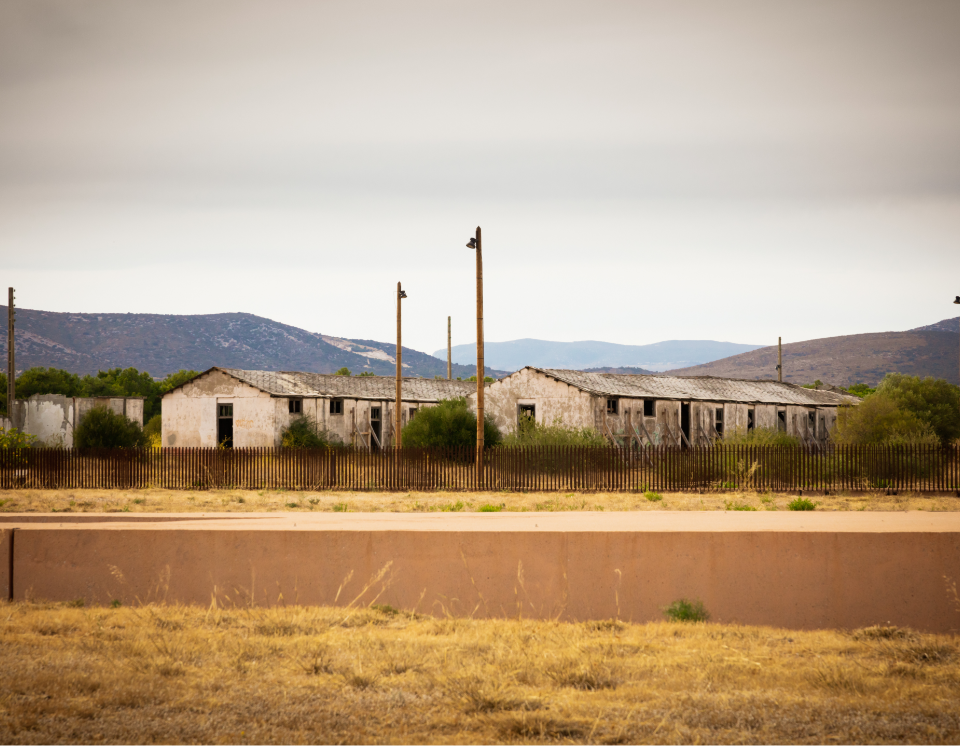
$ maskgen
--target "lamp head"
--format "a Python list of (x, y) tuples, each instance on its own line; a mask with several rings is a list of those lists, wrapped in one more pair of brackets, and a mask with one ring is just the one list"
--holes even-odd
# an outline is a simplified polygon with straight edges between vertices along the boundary
[(954, 303), (960, 305), (960, 296), (956, 296)]
[(405, 291), (401, 289), (399, 292), (399, 296), (401, 299), (406, 298), (407, 298), (407, 295)]
[(475, 249), (477, 248), (476, 238), (472, 237), (466, 245), (468, 248)]

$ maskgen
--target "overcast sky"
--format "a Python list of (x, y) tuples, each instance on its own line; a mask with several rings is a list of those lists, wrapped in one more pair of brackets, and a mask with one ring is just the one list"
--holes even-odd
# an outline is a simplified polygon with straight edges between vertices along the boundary
[(474, 253), (463, 245), (479, 223), (484, 237), (486, 339), (498, 342), (525, 337), (643, 344), (669, 339), (711, 339), (759, 344), (914, 327), (956, 315), (951, 301), (960, 291), (960, 2), (675, 2), (237, 2), (55, 2), (3, 0), (0, 11), (0, 285), (15, 285), (20, 306), (55, 311), (209, 313), (244, 311), (336, 336), (393, 341), (396, 281), (404, 282), (404, 343), (429, 353), (446, 345), (446, 315), (453, 315), (455, 344), (475, 339)]

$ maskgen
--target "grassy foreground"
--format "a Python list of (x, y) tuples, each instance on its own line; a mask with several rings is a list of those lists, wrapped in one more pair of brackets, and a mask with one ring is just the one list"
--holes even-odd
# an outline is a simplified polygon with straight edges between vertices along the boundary
[(387, 608), (208, 608), (154, 605), (131, 608), (76, 608), (62, 605), (0, 604), (0, 743), (112, 742), (477, 742), (797, 742), (957, 742), (960, 738), (960, 663), (957, 638), (919, 634), (891, 627), (846, 632), (804, 632), (698, 623), (625, 624), (615, 621), (578, 624), (519, 620), (428, 619)]
[[(628, 493), (524, 493), (493, 492), (479, 493), (441, 492), (402, 493), (253, 491), (249, 490), (27, 490), (0, 490), (0, 512), (264, 512), (277, 511), (398, 512), (471, 511), (490, 510), (522, 512), (528, 511), (669, 510), (702, 511), (745, 509), (766, 510), (787, 510), (787, 505), (797, 495), (749, 492), (697, 494), (683, 493), (642, 494)], [(960, 511), (960, 498), (911, 494), (887, 495), (882, 492), (874, 494), (807, 496), (819, 510), (856, 511)]]

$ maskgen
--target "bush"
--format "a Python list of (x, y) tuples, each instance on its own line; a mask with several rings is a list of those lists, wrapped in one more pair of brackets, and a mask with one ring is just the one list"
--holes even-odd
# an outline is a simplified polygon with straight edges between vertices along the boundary
[(162, 420), (160, 414), (156, 414), (148, 421), (143, 430), (148, 442), (151, 447), (161, 447), (162, 429)]
[[(477, 421), (475, 413), (469, 411), (465, 396), (453, 399), (443, 400), (436, 406), (421, 408), (414, 419), (407, 424), (402, 433), (402, 442), (405, 447), (458, 447), (475, 449), (477, 442), (476, 437)], [(484, 422), (484, 447), (493, 447), (500, 443), (502, 435), (488, 415)]]
[(960, 388), (942, 379), (925, 378), (892, 373), (886, 375), (877, 388), (876, 396), (884, 397), (892, 401), (903, 411), (911, 414), (931, 428), (941, 443), (948, 444), (960, 437)]
[(797, 497), (788, 504), (788, 509), (794, 511), (812, 511), (816, 509), (816, 504), (808, 499), (800, 497)]
[(76, 427), (74, 433), (74, 446), (78, 448), (142, 448), (148, 446), (148, 439), (141, 427), (127, 418), (104, 407), (95, 407), (87, 413)]
[(664, 500), (661, 494), (651, 491), (647, 491), (643, 496), (649, 501), (654, 502), (658, 502)]
[(551, 425), (536, 422), (533, 418), (525, 414), (520, 419), (516, 431), (503, 438), (503, 446), (581, 446), (600, 447), (609, 445), (606, 438), (598, 432), (590, 428), (578, 428), (566, 427), (563, 423), (562, 418), (556, 418)]
[(705, 622), (711, 617), (700, 600), (692, 601), (685, 599), (679, 599), (663, 609), (663, 613), (672, 621), (687, 622)]
[(915, 414), (900, 407), (892, 397), (879, 391), (856, 406), (845, 406), (840, 408), (832, 436), (837, 443), (862, 445), (923, 444), (936, 445), (940, 442), (933, 428)]
[(325, 430), (317, 428), (316, 422), (302, 416), (294, 419), (287, 428), (281, 432), (281, 445), (285, 448), (326, 448), (342, 446), (341, 442)]

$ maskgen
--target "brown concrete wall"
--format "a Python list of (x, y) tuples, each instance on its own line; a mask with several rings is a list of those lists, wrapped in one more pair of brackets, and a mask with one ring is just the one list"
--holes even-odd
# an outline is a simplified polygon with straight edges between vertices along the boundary
[[(881, 526), (858, 514), (846, 523), (807, 517), (708, 515), (673, 520), (640, 518), (633, 514), (542, 516), (439, 517), (381, 516), (368, 521), (351, 515), (344, 521), (310, 516), (155, 524), (23, 524), (17, 532), (14, 554), (14, 592), (17, 599), (84, 600), (99, 604), (156, 600), (208, 605), (214, 595), (223, 603), (347, 604), (356, 598), (434, 614), (546, 617), (579, 620), (616, 617), (634, 621), (662, 619), (661, 608), (681, 597), (702, 599), (715, 621), (800, 628), (850, 628), (886, 622), (940, 633), (960, 629), (960, 611), (947, 592), (944, 578), (960, 579), (960, 527), (954, 514), (926, 514), (929, 526), (918, 529), (913, 519), (898, 519)], [(383, 570), (384, 577), (363, 594), (362, 587)]]

